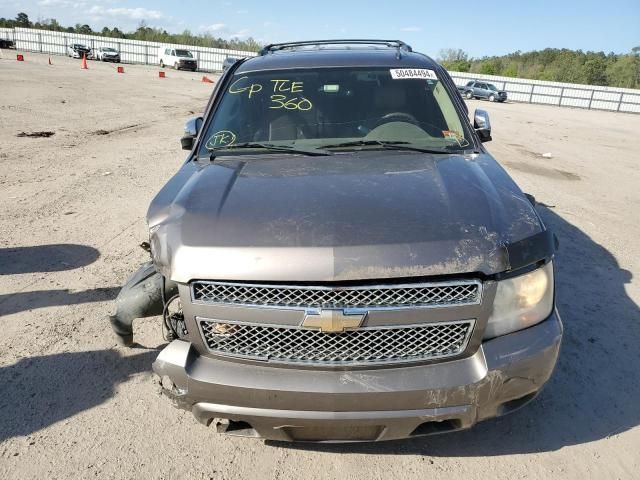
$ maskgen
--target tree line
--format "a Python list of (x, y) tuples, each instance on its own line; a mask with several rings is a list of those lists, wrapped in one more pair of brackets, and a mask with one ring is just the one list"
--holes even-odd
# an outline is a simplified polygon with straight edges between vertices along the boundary
[(452, 71), (476, 73), (521, 78), (583, 84), (629, 88), (640, 88), (640, 45), (626, 54), (620, 54), (577, 50), (548, 48), (540, 51), (523, 52), (519, 51), (505, 55), (477, 58), (470, 58), (462, 49), (445, 49), (440, 52), (439, 60), (445, 68)]
[(32, 22), (26, 13), (18, 13), (15, 19), (0, 18), (0, 27), (9, 28), (21, 27), (90, 35), (96, 35), (113, 38), (141, 40), (164, 43), (179, 44), (249, 51), (257, 51), (262, 47), (251, 37), (244, 40), (218, 38), (208, 34), (193, 34), (189, 29), (175, 35), (163, 29), (149, 27), (143, 20), (135, 31), (125, 33), (116, 27), (110, 28), (106, 26), (99, 31), (94, 31), (88, 24), (77, 24), (73, 26), (63, 26), (55, 19), (42, 19)]

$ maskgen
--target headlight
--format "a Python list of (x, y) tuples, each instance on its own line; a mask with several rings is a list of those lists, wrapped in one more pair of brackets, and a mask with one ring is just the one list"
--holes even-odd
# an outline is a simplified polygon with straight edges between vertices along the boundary
[(551, 314), (554, 300), (554, 288), (553, 265), (551, 261), (544, 266), (526, 274), (504, 280), (498, 282), (496, 294), (493, 306), (493, 311), (490, 317), (483, 338), (487, 339), (506, 334), (529, 327), (545, 319)]

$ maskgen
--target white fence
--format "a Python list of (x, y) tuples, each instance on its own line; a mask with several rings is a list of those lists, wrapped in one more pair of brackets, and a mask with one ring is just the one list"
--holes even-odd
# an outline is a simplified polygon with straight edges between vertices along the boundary
[(228, 57), (248, 57), (257, 55), (256, 52), (252, 52), (174, 44), (163, 44), (155, 42), (104, 37), (96, 35), (86, 35), (71, 33), (21, 28), (10, 29), (6, 28), (0, 28), (0, 37), (14, 41), (18, 50), (39, 52), (54, 55), (67, 55), (67, 45), (81, 43), (93, 49), (103, 46), (114, 48), (120, 52), (122, 62), (127, 63), (157, 65), (159, 63), (158, 56), (159, 50), (168, 46), (175, 48), (184, 48), (190, 50), (198, 61), (198, 69), (204, 71), (222, 71), (222, 62)]
[(458, 72), (449, 72), (457, 86), (465, 85), (469, 80), (483, 80), (491, 83), (501, 90), (505, 90), (509, 101), (544, 104), (566, 107), (606, 110), (633, 113), (640, 113), (640, 90), (586, 85), (556, 82), (532, 80)]

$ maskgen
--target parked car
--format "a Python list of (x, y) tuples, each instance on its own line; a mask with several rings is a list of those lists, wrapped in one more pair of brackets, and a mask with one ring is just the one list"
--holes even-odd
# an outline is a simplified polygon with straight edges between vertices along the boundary
[(483, 81), (474, 80), (469, 82), (464, 86), (457, 87), (463, 97), (468, 99), (477, 98), (485, 98), (492, 102), (498, 101), (499, 102), (503, 102), (507, 100), (507, 93), (502, 90), (498, 90), (493, 84)]
[(177, 49), (168, 47), (166, 48), (160, 48), (159, 63), (162, 68), (166, 66), (172, 67), (177, 70), (184, 69), (193, 71), (197, 71), (197, 61), (189, 50), (183, 49)]
[(403, 438), (468, 428), (479, 421), (511, 412), (531, 401), (550, 378), (558, 357), (563, 328), (554, 303), (554, 237), (536, 212), (533, 200), (524, 194), (483, 145), (492, 135), (488, 113), (476, 109), (471, 124), (466, 106), (445, 68), (399, 41), (348, 40), (276, 44), (265, 47), (257, 57), (245, 59), (222, 76), (202, 116), (188, 121), (180, 143), (189, 153), (184, 164), (153, 199), (147, 213), (151, 262), (141, 267), (119, 294), (111, 324), (121, 344), (133, 345), (133, 318), (161, 314), (168, 343), (152, 365), (163, 392), (204, 424), (226, 433), (284, 441), (373, 441)]
[(224, 72), (227, 70), (234, 64), (238, 61), (238, 58), (234, 57), (227, 57), (223, 60), (222, 67), (222, 71)]
[(109, 61), (113, 62), (120, 63), (120, 53), (115, 49), (111, 47), (100, 47), (95, 50), (95, 56), (96, 60), (105, 61)]
[(92, 58), (92, 52), (91, 48), (79, 43), (75, 43), (67, 46), (67, 56), (74, 58), (81, 58), (86, 55), (86, 59)]
[(1, 38), (0, 39), (0, 49), (15, 49), (15, 42), (12, 40)]

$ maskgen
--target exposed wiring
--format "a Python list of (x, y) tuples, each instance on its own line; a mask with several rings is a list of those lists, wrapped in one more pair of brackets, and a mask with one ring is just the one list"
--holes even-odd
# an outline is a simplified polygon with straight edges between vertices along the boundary
[(164, 302), (164, 277), (163, 280), (163, 300), (164, 304), (163, 313), (163, 320), (165, 328), (163, 331), (163, 336), (167, 341), (171, 341), (179, 337), (178, 333), (175, 328), (171, 320), (171, 316), (173, 316), (169, 314), (169, 307), (173, 301), (179, 299), (179, 294), (172, 296), (168, 301)]

